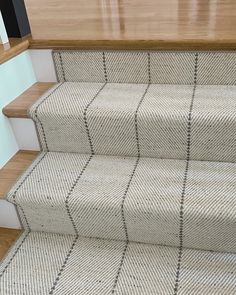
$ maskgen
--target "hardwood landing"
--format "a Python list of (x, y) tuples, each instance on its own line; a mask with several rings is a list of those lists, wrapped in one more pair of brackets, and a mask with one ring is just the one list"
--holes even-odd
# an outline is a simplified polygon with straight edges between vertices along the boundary
[(0, 260), (4, 257), (10, 248), (11, 247), (22, 232), (22, 230), (5, 228), (0, 227)]
[(38, 151), (24, 151), (20, 150), (22, 151), (17, 152), (6, 164), (1, 170), (0, 168), (0, 199), (4, 198), (6, 194), (14, 183), (15, 183), (20, 175), (26, 170), (36, 157), (39, 153)]
[(40, 0), (40, 6), (37, 0), (25, 0), (32, 32), (32, 36), (25, 40), (20, 39), (16, 40), (10, 39), (10, 44), (4, 46), (0, 45), (0, 64), (29, 48), (36, 49), (52, 48), (57, 49), (130, 49), (195, 50), (236, 50), (236, 0), (219, 0), (215, 1), (199, 0), (115, 0), (96, 0), (92, 1), (82, 0)]
[(216, 1), (198, 0), (98, 0), (91, 1), (83, 0), (41, 0), (39, 6), (39, 2), (35, 0), (25, 0), (32, 32), (32, 38), (30, 41), (30, 48), (79, 48), (134, 49), (236, 49), (236, 0), (220, 0)]

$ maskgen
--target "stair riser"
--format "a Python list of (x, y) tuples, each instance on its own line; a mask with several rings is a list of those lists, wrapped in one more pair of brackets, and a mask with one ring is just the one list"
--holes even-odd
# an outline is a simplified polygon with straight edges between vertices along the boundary
[(20, 223), (18, 214), (15, 206), (7, 201), (5, 200), (0, 200), (0, 227), (6, 228), (10, 228), (19, 229), (21, 228), (21, 223)]
[(9, 120), (15, 136), (18, 146), (20, 150), (26, 150), (39, 151), (40, 149), (39, 142), (34, 122), (30, 119), (22, 118), (10, 118)]
[(215, 51), (207, 52), (155, 51), (77, 51), (69, 50), (67, 51), (54, 51), (53, 54), (57, 75), (60, 82), (66, 81), (70, 82), (89, 82), (130, 83), (141, 83), (168, 84), (179, 84), (192, 85), (196, 82), (200, 85), (236, 85), (236, 52), (219, 52)]

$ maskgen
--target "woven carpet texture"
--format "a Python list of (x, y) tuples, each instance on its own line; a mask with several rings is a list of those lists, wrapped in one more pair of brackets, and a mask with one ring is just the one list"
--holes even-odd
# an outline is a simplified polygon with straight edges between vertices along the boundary
[(9, 295), (53, 294), (58, 295), (83, 294), (156, 295), (213, 295), (236, 294), (236, 90), (236, 52), (199, 52), (77, 51), (52, 51), (58, 83), (43, 95), (28, 111), (35, 124), (41, 146), (41, 153), (10, 190), (6, 198), (17, 206), (25, 231), (0, 264), (0, 294)]

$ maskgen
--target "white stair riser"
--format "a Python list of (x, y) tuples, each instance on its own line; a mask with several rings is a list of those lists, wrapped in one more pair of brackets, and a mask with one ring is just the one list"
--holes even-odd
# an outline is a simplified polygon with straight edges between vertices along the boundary
[(5, 200), (1, 200), (0, 198), (0, 227), (10, 228), (14, 228), (17, 229), (21, 228), (21, 224), (19, 220), (18, 214), (16, 210), (16, 207), (11, 203)]
[(21, 118), (10, 118), (10, 122), (17, 142), (20, 150), (31, 150), (38, 151), (41, 149), (40, 148), (34, 123), (31, 119)]
[(33, 67), (35, 73), (36, 79), (39, 82), (55, 82), (57, 81), (52, 56), (52, 50), (45, 50), (39, 49), (41, 50), (29, 50), (30, 55)]

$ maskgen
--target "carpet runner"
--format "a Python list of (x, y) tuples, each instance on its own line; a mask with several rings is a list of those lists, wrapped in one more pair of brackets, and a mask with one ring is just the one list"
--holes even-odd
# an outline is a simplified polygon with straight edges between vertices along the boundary
[(11, 249), (0, 266), (0, 294), (43, 294), (171, 294), (175, 295), (198, 294), (236, 294), (236, 288), (236, 118), (236, 54), (232, 52), (185, 52), (87, 51), (53, 51), (58, 83), (41, 97), (29, 110), (30, 117), (34, 120), (42, 150), (40, 154), (8, 193), (7, 199), (17, 206), (25, 232)]

